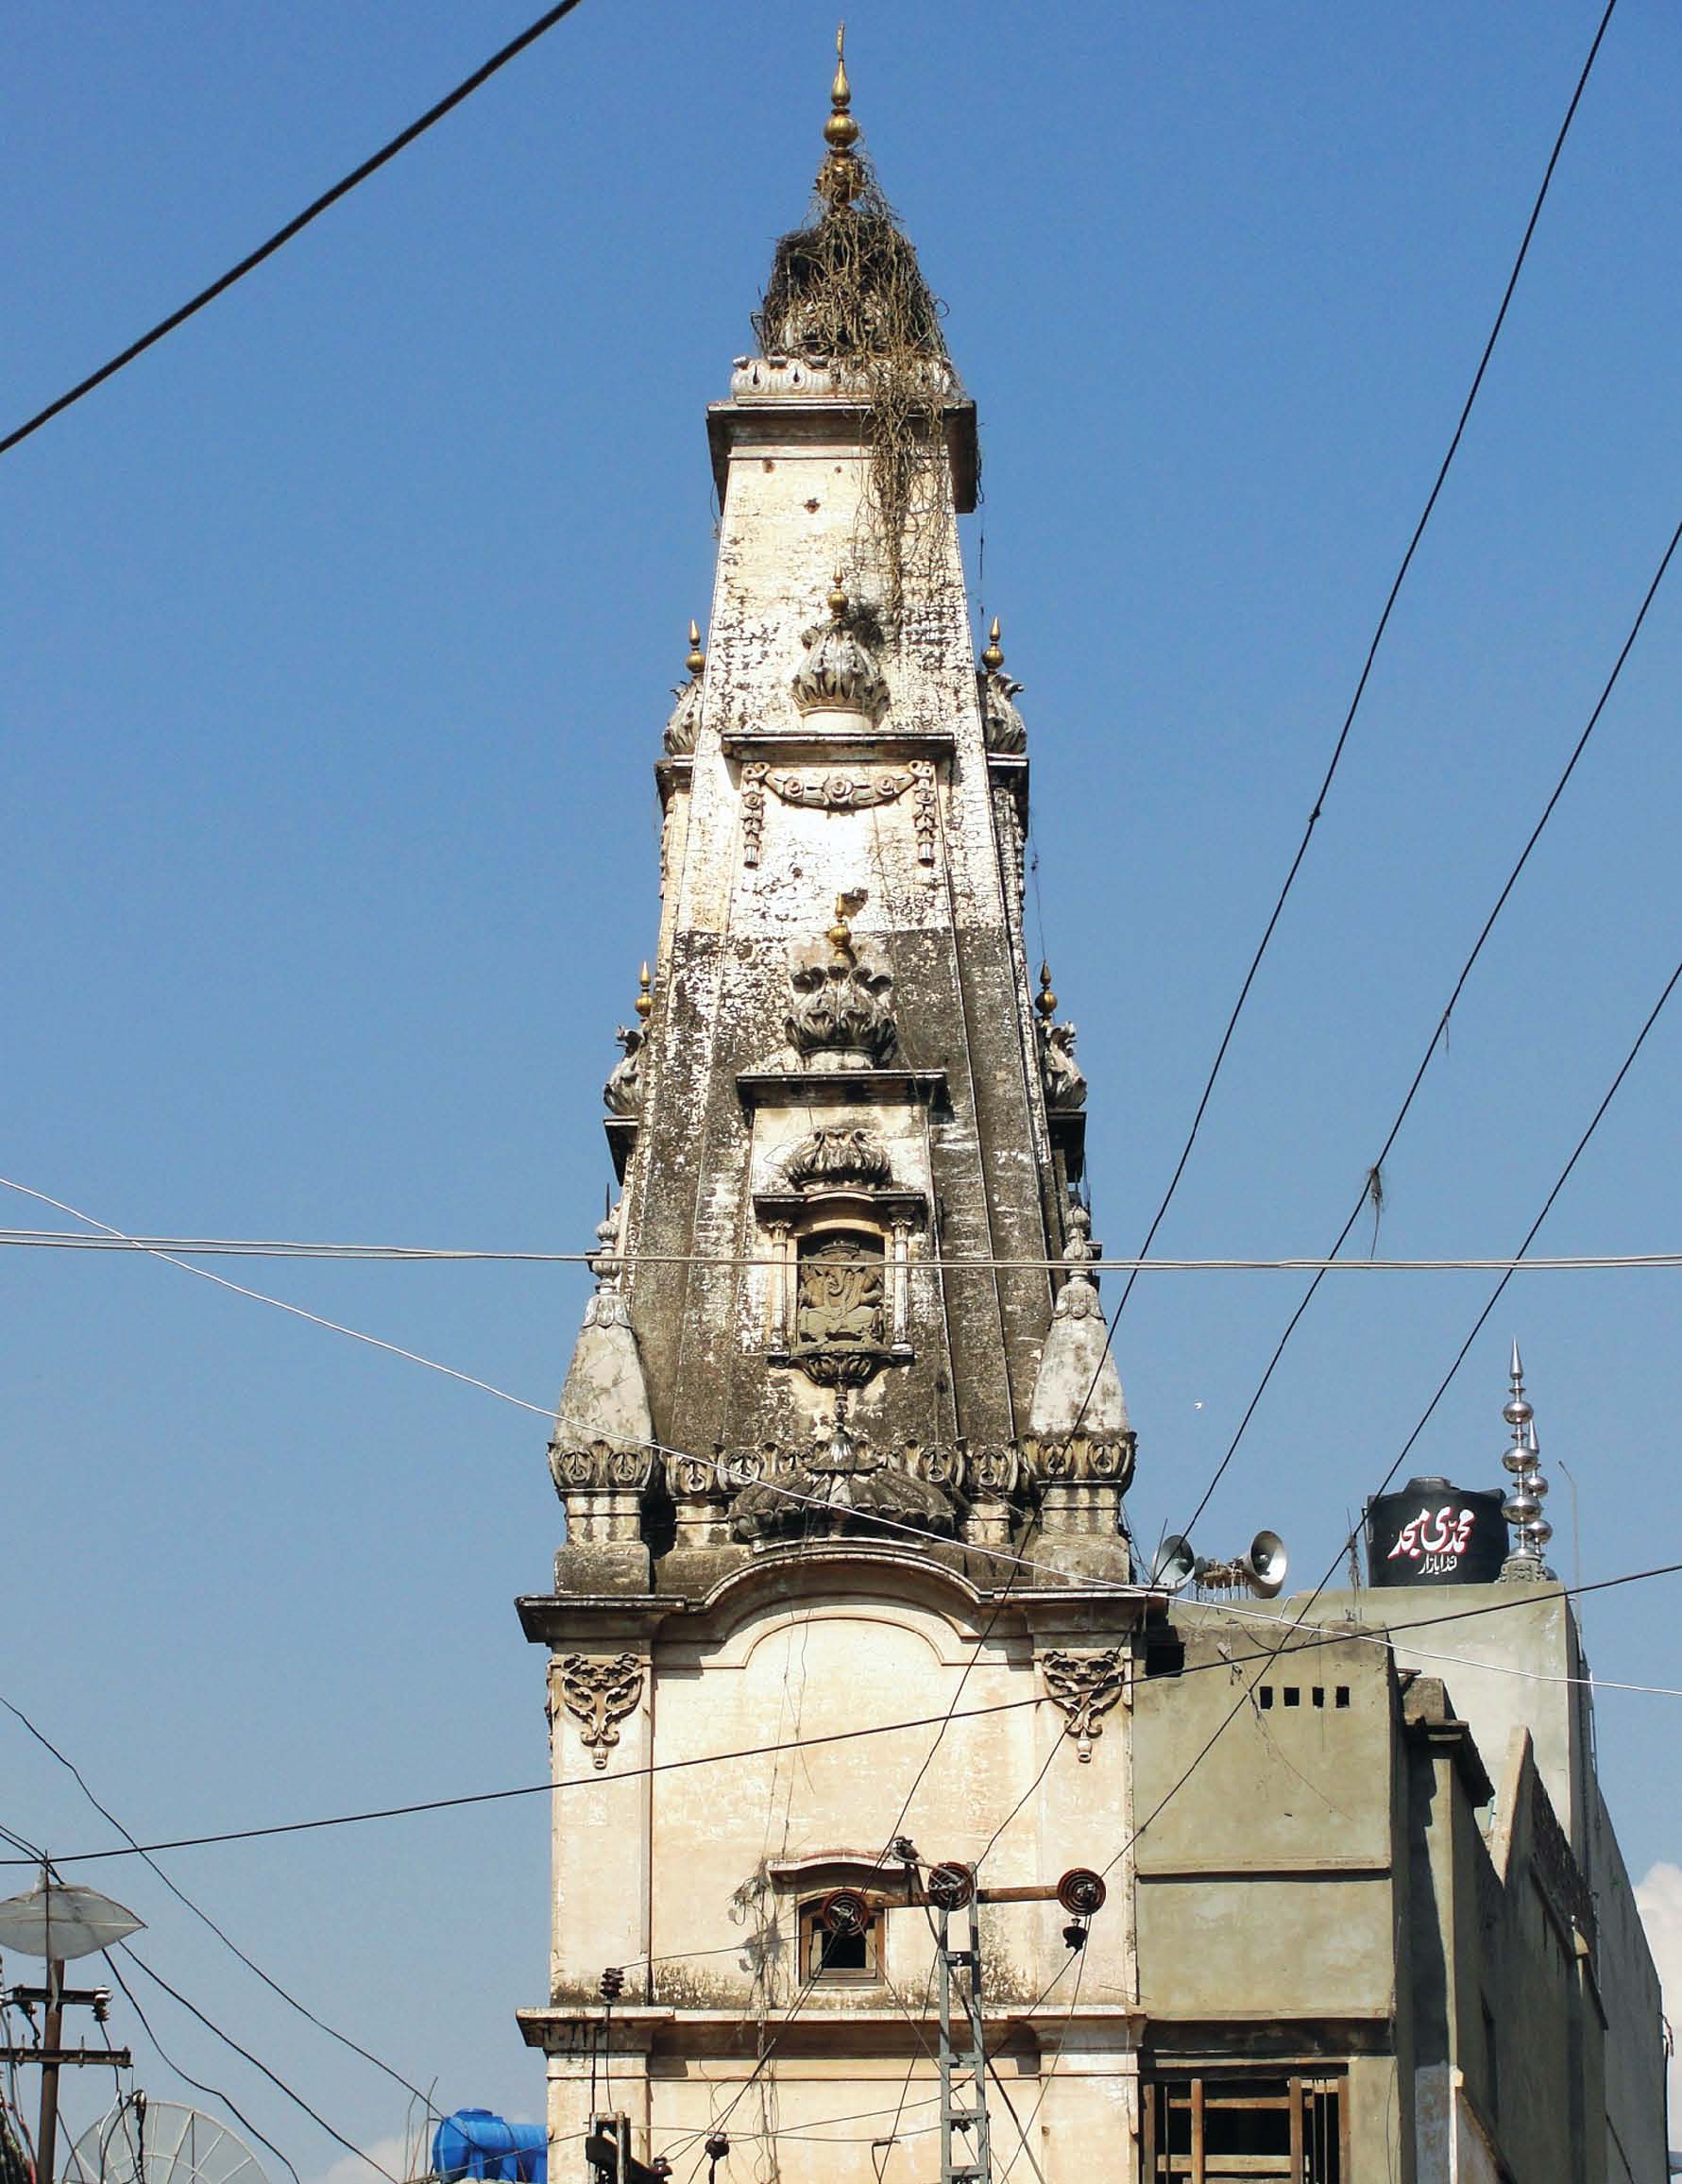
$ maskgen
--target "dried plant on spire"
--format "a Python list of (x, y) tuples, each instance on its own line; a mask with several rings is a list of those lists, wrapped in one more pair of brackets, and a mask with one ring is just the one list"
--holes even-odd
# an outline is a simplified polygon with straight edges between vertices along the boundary
[(941, 413), (956, 387), (940, 323), (942, 309), (921, 272), (917, 258), (858, 142), (843, 60), (840, 59), (824, 133), (830, 152), (819, 173), (809, 224), (779, 239), (768, 287), (753, 323), (764, 354), (801, 358), (859, 383), (866, 406), (872, 512), (879, 525), (889, 581), (888, 613), (898, 616), (909, 544), (927, 536), (945, 510), (949, 483), (945, 463), (928, 459), (939, 440)]

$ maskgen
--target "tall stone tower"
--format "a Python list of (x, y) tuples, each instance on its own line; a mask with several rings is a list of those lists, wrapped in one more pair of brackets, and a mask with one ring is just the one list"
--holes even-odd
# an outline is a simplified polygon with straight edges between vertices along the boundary
[[(779, 245), (749, 355), (707, 419), (722, 519), (713, 612), (654, 761), (663, 808), (658, 947), (604, 1096), (620, 1201), (608, 1221), (550, 1454), (567, 1521), (552, 1594), (519, 1603), (527, 1635), (549, 1647), (554, 1827), (551, 2000), (521, 2022), (549, 2060), (554, 2175), (579, 2174), (592, 2115), (627, 2112), (637, 2157), (691, 2172), (721, 2127), (733, 2184), (783, 2173), (890, 2184), (938, 2175), (940, 2140), (931, 1918), (903, 1851), (976, 1869), (995, 2175), (1026, 2139), (1046, 2184), (1131, 2134), (1136, 2114), (1128, 1746), (1136, 1600), (1119, 1513), (1134, 1447), (1099, 1305), (1083, 1181), (1084, 1084), (1045, 974), (1037, 995), (1021, 928), (1028, 756), (996, 629), (977, 668), (956, 522), (976, 501), (977, 431), (915, 257), (870, 178), (839, 68), (811, 224)], [(1087, 1926), (1036, 1890), (1076, 1866), (1108, 1871), (1109, 1900)], [(824, 1906), (843, 1889), (864, 1898), (848, 1932), (832, 1931)], [(623, 1968), (623, 1994), (603, 2010), (604, 1968)], [(974, 2125), (953, 2137), (956, 2164), (975, 2153)]]

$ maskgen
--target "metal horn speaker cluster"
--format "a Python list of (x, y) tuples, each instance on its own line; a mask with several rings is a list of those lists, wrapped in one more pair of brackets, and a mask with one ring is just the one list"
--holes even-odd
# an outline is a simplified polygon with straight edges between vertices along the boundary
[(1245, 1588), (1263, 1600), (1276, 1598), (1283, 1588), (1288, 1567), (1288, 1554), (1283, 1542), (1276, 1532), (1266, 1529), (1258, 1532), (1246, 1553), (1226, 1561), (1214, 1561), (1196, 1555), (1188, 1539), (1175, 1533), (1164, 1538), (1152, 1563), (1151, 1585), (1176, 1593), (1192, 1581), (1214, 1591)]

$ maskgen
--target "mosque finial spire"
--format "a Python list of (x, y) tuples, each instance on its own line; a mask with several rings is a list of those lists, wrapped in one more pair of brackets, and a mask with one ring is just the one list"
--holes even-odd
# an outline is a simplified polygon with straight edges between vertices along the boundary
[(1514, 1444), (1503, 1458), (1504, 1466), (1513, 1475), (1514, 1484), (1503, 1503), (1503, 1512), (1515, 1535), (1501, 1572), (1503, 1582), (1543, 1582), (1554, 1577), (1543, 1557), (1553, 1531), (1542, 1511), (1548, 1484), (1540, 1470), (1539, 1448), (1533, 1410), (1524, 1390), (1522, 1361), (1515, 1339), (1509, 1367), (1510, 1393), (1502, 1414), (1511, 1431)]

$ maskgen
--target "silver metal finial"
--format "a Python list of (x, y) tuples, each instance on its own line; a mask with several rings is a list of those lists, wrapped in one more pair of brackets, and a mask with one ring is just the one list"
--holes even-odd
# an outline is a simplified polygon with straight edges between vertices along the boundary
[(1516, 1341), (1513, 1346), (1510, 1371), (1511, 1393), (1502, 1414), (1512, 1433), (1512, 1445), (1501, 1460), (1513, 1478), (1513, 1484), (1503, 1502), (1503, 1513), (1515, 1534), (1500, 1574), (1503, 1582), (1538, 1583), (1553, 1580), (1555, 1574), (1545, 1564), (1544, 1551), (1554, 1533), (1542, 1512), (1549, 1485), (1539, 1469), (1539, 1445), (1532, 1406), (1524, 1395), (1522, 1363)]

